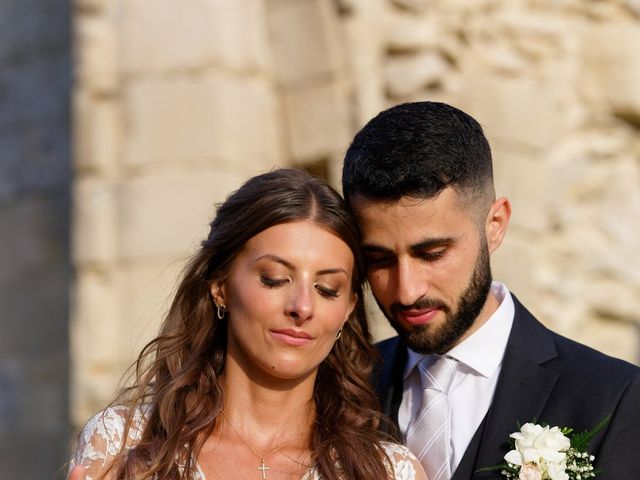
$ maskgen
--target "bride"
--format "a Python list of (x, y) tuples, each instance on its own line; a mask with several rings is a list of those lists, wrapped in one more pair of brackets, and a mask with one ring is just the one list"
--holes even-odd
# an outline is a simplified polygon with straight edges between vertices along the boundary
[(136, 362), (135, 379), (108, 408), (94, 416), (82, 430), (71, 463), (70, 479), (153, 479), (359, 480), (372, 479), (427, 480), (419, 461), (403, 446), (386, 441), (379, 429), (382, 419), (368, 381), (374, 358), (364, 314), (362, 290), (363, 271), (358, 232), (340, 196), (324, 182), (299, 170), (281, 169), (252, 178), (219, 207), (208, 237), (189, 262), (158, 337), (145, 347)]

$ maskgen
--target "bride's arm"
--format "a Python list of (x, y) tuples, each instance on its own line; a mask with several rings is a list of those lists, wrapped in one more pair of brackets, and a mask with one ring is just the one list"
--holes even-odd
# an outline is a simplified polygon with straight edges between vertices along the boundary
[(400, 444), (386, 443), (385, 448), (388, 457), (391, 462), (393, 473), (391, 480), (428, 480), (428, 477), (421, 464), (414, 454), (406, 447)]
[(391, 463), (390, 467), (392, 472), (391, 480), (428, 480), (427, 475), (419, 461), (413, 453), (406, 447), (397, 443), (383, 443), (387, 457)]
[[(70, 471), (69, 480), (94, 480), (101, 479), (122, 447), (126, 412), (125, 407), (111, 407), (99, 413), (89, 420), (80, 434), (70, 464)], [(131, 443), (139, 433), (139, 429), (134, 417), (134, 423), (131, 427), (126, 443)], [(104, 479), (110, 479), (112, 475), (107, 475)], [(73, 467), (82, 465), (84, 469)]]

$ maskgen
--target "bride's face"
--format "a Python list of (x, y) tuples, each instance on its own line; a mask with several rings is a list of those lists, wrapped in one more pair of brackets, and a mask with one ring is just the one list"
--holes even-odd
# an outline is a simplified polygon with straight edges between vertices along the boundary
[(311, 221), (299, 221), (277, 225), (263, 231), (249, 240), (234, 262), (226, 282), (212, 285), (212, 294), (217, 303), (227, 305), (228, 337), (227, 353), (228, 360), (236, 363), (255, 380), (262, 378), (296, 379), (314, 375), (319, 365), (326, 357), (333, 346), (338, 331), (346, 321), (355, 305), (355, 297), (352, 291), (352, 279), (354, 264), (353, 254), (346, 243), (333, 233)]

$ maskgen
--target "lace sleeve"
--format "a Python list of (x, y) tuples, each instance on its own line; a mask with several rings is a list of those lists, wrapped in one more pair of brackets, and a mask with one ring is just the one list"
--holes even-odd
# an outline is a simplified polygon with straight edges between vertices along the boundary
[[(125, 407), (115, 407), (108, 408), (92, 417), (87, 423), (80, 434), (70, 464), (70, 469), (77, 464), (85, 465), (86, 470), (86, 480), (95, 480), (100, 478), (122, 446), (125, 421), (127, 411)], [(140, 439), (143, 416), (138, 408), (135, 413), (126, 444), (133, 444)]]
[(394, 443), (383, 443), (385, 451), (391, 463), (390, 467), (392, 472), (391, 480), (428, 480), (425, 472), (419, 461), (411, 451), (406, 447), (402, 445)]

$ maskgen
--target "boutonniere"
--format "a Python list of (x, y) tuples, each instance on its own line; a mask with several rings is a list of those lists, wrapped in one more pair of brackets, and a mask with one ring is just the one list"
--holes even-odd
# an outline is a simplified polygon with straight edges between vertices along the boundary
[(506, 480), (585, 480), (595, 478), (597, 472), (593, 466), (594, 456), (587, 451), (591, 438), (605, 426), (609, 419), (608, 417), (591, 430), (577, 434), (570, 428), (527, 423), (521, 427), (520, 431), (510, 434), (510, 441), (511, 449), (504, 457), (505, 462), (482, 470), (498, 470)]

